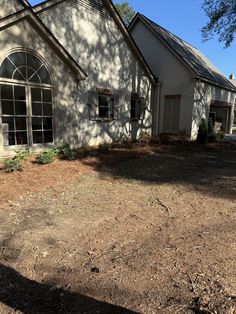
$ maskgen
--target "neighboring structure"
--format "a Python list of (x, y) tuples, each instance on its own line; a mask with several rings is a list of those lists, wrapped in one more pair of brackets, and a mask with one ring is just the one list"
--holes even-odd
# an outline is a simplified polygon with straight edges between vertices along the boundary
[(118, 139), (121, 133), (135, 138), (142, 132), (152, 133), (152, 108), (155, 108), (156, 91), (158, 87), (151, 72), (116, 11), (111, 1), (107, 0), (49, 0), (33, 8), (26, 0), (2, 0), (0, 18), (0, 156), (9, 155), (17, 149), (29, 146), (35, 150), (63, 143), (68, 143), (74, 146), (91, 145)]
[(152, 71), (158, 78), (161, 85), (159, 106), (158, 113), (158, 122), (155, 126), (157, 133), (165, 132), (170, 133), (181, 131), (186, 131), (189, 136), (194, 140), (197, 136), (199, 125), (201, 118), (211, 118), (216, 129), (221, 129), (228, 133), (232, 132), (236, 94), (236, 87), (197, 49), (158, 25), (141, 14), (137, 14), (129, 26), (129, 30), (139, 48), (144, 56)]

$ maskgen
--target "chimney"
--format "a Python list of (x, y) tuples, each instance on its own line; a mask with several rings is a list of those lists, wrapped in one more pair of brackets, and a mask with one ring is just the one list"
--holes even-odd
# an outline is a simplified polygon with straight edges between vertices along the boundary
[(233, 73), (231, 73), (229, 77), (230, 80), (234, 80), (235, 78)]

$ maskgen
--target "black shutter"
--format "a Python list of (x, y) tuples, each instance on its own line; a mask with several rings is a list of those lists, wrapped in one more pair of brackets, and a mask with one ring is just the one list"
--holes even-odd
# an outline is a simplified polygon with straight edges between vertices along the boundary
[(120, 96), (116, 91), (112, 96), (112, 110), (113, 118), (114, 120), (118, 120), (120, 116)]
[(140, 97), (139, 100), (139, 106), (140, 110), (139, 115), (140, 120), (143, 120), (145, 117), (146, 105), (146, 101), (144, 97)]

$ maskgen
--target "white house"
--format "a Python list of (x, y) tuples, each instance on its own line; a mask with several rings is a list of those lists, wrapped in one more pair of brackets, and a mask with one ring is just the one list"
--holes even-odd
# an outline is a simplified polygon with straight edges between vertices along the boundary
[(234, 119), (234, 112), (236, 97), (236, 86), (231, 83), (198, 49), (169, 32), (146, 17), (138, 13), (134, 18), (129, 27), (129, 31), (145, 58), (152, 71), (161, 84), (157, 120), (155, 132), (160, 133), (164, 132), (171, 133), (182, 131), (186, 131), (192, 139), (196, 139), (201, 118), (207, 118), (211, 117), (215, 127), (219, 127), (227, 133), (231, 133)]
[(74, 146), (91, 145), (114, 140), (122, 134), (135, 138), (142, 132), (152, 133), (152, 111), (156, 106), (156, 93), (158, 86), (148, 66), (128, 32), (111, 1), (107, 0), (49, 0), (32, 8), (26, 0), (1, 0), (0, 23), (0, 156), (9, 155), (15, 150), (29, 146), (35, 150), (63, 143), (68, 143)]

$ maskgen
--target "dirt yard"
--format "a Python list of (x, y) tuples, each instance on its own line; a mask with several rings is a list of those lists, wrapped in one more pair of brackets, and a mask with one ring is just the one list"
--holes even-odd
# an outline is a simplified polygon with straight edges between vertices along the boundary
[(149, 147), (135, 147), (129, 150), (115, 149), (107, 154), (100, 154), (95, 157), (84, 157), (72, 162), (57, 160), (50, 165), (42, 166), (33, 164), (31, 160), (25, 162), (23, 172), (11, 174), (0, 172), (1, 187), (0, 198), (0, 313), (48, 314), (53, 313), (141, 313), (149, 314), (160, 313), (201, 313), (232, 314), (236, 312), (236, 145), (231, 143), (203, 146), (188, 144), (157, 145)]

